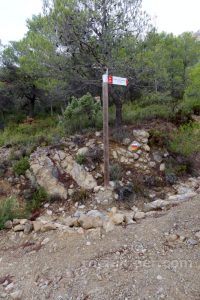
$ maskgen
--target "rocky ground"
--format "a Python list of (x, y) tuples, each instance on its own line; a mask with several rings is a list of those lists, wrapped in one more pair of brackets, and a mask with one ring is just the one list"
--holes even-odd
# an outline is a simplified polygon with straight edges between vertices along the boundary
[[(120, 142), (111, 139), (110, 154), (112, 169), (109, 189), (103, 188), (102, 133), (97, 132), (91, 136), (76, 136), (62, 140), (59, 144), (46, 147), (39, 147), (32, 152), (29, 158), (30, 166), (25, 175), (17, 176), (13, 171), (11, 160), (16, 161), (29, 154), (29, 149), (14, 149), (9, 146), (0, 148), (0, 202), (11, 196), (16, 198), (22, 206), (31, 200), (35, 191), (40, 187), (44, 188), (50, 197), (48, 202), (44, 204), (27, 219), (18, 219), (10, 220), (5, 223), (6, 230), (0, 232), (0, 298), (8, 300), (53, 299), (79, 300), (94, 299), (189, 299), (200, 300), (199, 276), (200, 264), (199, 250), (200, 244), (200, 217), (199, 213), (200, 199), (200, 174), (196, 173), (196, 177), (187, 176), (178, 178), (173, 172), (171, 163), (174, 159), (165, 147), (153, 144), (148, 129), (130, 130)], [(179, 163), (178, 168), (184, 168)]]
[(1, 242), (0, 251), (0, 299), (7, 299), (34, 300), (55, 299), (82, 299), (104, 300), (113, 299), (153, 299), (200, 300), (200, 214), (200, 196), (182, 203), (175, 207), (160, 214), (140, 220), (133, 224), (126, 226), (115, 226), (114, 230), (107, 233), (102, 228), (86, 230), (71, 233), (64, 230), (54, 230), (26, 235), (18, 232), (9, 231), (0, 233)]

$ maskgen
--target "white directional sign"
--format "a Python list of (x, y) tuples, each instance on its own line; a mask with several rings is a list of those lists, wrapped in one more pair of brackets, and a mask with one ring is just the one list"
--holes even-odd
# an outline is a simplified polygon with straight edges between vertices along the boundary
[(104, 74), (106, 75), (103, 75), (103, 82), (105, 82), (109, 84), (117, 85), (126, 86), (128, 85), (128, 79), (126, 78), (119, 77), (108, 75)]

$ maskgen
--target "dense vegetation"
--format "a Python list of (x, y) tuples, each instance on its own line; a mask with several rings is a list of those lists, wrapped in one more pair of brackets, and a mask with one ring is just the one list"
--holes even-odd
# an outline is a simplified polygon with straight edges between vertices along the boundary
[[(200, 42), (195, 34), (186, 32), (177, 37), (171, 34), (157, 32), (151, 24), (151, 20), (146, 13), (142, 11), (142, 0), (127, 0), (123, 1), (115, 0), (44, 0), (44, 7), (43, 14), (38, 15), (27, 21), (28, 31), (25, 37), (17, 42), (10, 42), (7, 46), (0, 45), (0, 126), (2, 130), (6, 123), (5, 131), (0, 136), (0, 145), (9, 144), (25, 144), (33, 148), (38, 144), (47, 144), (57, 140), (65, 134), (82, 131), (86, 128), (101, 128), (102, 124), (101, 104), (94, 98), (101, 95), (101, 78), (107, 67), (111, 74), (128, 77), (129, 81), (128, 88), (114, 86), (110, 87), (110, 123), (117, 126), (121, 126), (122, 122), (129, 124), (145, 120), (160, 118), (181, 125), (191, 120), (191, 114), (199, 114), (200, 110)], [(185, 134), (188, 130), (180, 128), (171, 147), (174, 151), (181, 135)], [(35, 123), (30, 126), (22, 123), (26, 116), (35, 117)], [(189, 125), (188, 132), (198, 131)]]

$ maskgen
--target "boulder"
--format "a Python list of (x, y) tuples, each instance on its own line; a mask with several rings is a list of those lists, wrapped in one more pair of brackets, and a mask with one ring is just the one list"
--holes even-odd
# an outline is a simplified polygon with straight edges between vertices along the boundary
[(97, 186), (97, 183), (93, 176), (88, 172), (72, 158), (72, 156), (68, 155), (61, 163), (61, 165), (66, 172), (72, 176), (72, 177), (76, 182), (79, 186), (87, 190), (90, 190)]
[(147, 131), (143, 130), (133, 130), (133, 134), (135, 138), (140, 139), (144, 138), (148, 139), (150, 135), (149, 134)]
[(59, 180), (59, 172), (53, 161), (47, 156), (47, 153), (40, 155), (41, 154), (36, 152), (31, 156), (30, 165), (30, 169), (36, 180), (37, 184), (45, 189), (49, 196), (54, 197), (58, 197), (62, 199), (67, 199), (67, 191), (63, 184)]

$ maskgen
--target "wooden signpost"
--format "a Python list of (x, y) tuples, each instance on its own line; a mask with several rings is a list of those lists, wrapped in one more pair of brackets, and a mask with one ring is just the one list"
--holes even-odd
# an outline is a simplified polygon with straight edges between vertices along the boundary
[(102, 88), (103, 108), (103, 133), (104, 153), (104, 186), (107, 187), (109, 186), (109, 178), (110, 180), (109, 171), (109, 114), (108, 105), (109, 107), (108, 85), (116, 85), (127, 86), (128, 82), (127, 78), (118, 77), (114, 76), (108, 75), (108, 69), (106, 73), (106, 74), (103, 75), (102, 80)]

